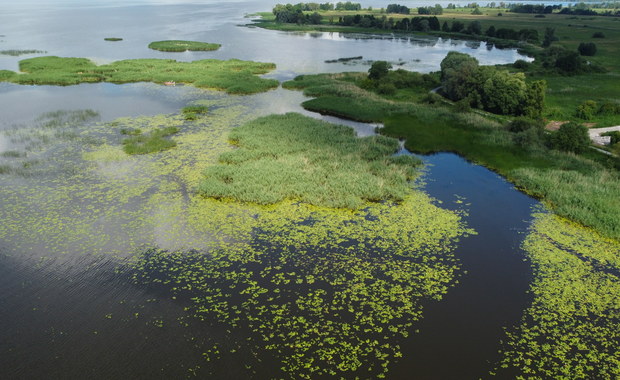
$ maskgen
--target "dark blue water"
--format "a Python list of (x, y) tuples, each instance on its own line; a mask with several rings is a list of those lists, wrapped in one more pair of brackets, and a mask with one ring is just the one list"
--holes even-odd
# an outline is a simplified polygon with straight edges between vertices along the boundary
[(426, 305), (423, 320), (416, 326), (421, 331), (403, 347), (408, 359), (397, 364), (391, 373), (397, 378), (434, 379), (474, 379), (485, 378), (494, 361), (498, 359), (499, 342), (503, 337), (503, 328), (515, 325), (531, 300), (527, 292), (531, 278), (531, 269), (520, 247), (531, 219), (532, 208), (538, 205), (537, 201), (519, 191), (497, 174), (483, 167), (473, 164), (454, 154), (441, 153), (423, 157), (424, 162), (431, 167), (425, 177), (424, 190), (441, 202), (441, 207), (457, 210), (466, 210), (465, 222), (478, 233), (461, 240), (455, 253), (466, 273), (461, 277), (458, 285), (451, 289), (441, 302), (434, 302)]

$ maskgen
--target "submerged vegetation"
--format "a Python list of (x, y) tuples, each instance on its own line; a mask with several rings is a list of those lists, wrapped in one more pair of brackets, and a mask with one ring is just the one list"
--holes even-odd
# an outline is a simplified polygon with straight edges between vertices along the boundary
[(222, 46), (220, 44), (200, 42), (194, 41), (172, 40), (167, 40), (163, 41), (156, 41), (149, 44), (148, 46), (150, 49), (168, 52), (200, 51), (213, 51), (218, 49)]
[(508, 331), (507, 338), (503, 346), (503, 358), (496, 373), (502, 379), (505, 373), (529, 378), (546, 379), (572, 378), (615, 379), (620, 377), (620, 268), (620, 244), (616, 241), (606, 239), (590, 230), (584, 229), (556, 216), (548, 214), (538, 214), (524, 245), (525, 250), (533, 266), (536, 277), (530, 288), (535, 300), (525, 312), (520, 325)]
[(402, 201), (411, 189), (407, 181), (415, 175), (415, 165), (420, 162), (409, 156), (393, 156), (400, 146), (397, 140), (381, 136), (357, 138), (354, 131), (348, 127), (334, 125), (297, 114), (287, 114), (260, 118), (235, 129), (229, 136), (231, 143), (239, 148), (220, 156), (220, 165), (209, 167), (205, 173), (206, 178), (199, 187), (199, 191), (206, 196), (264, 204), (276, 203), (286, 199), (299, 200), (316, 205), (356, 209), (369, 201), (391, 200)]
[(19, 66), (22, 73), (17, 73), (6, 70), (0, 70), (0, 80), (25, 85), (75, 85), (81, 83), (109, 82), (116, 83), (147, 82), (163, 83), (170, 82), (192, 84), (197, 87), (209, 88), (222, 90), (232, 94), (250, 94), (269, 90), (278, 86), (278, 81), (258, 77), (258, 75), (267, 73), (275, 68), (274, 64), (238, 60), (234, 59), (225, 61), (215, 60), (201, 60), (190, 62), (179, 62), (174, 60), (154, 59), (138, 59), (118, 61), (105, 65), (97, 65), (88, 59), (80, 58), (65, 58), (49, 56), (22, 60)]

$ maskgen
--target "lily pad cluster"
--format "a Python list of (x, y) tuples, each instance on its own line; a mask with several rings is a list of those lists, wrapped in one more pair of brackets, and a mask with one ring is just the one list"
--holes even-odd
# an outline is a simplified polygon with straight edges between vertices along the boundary
[(620, 377), (620, 285), (620, 244), (551, 214), (539, 214), (524, 245), (533, 266), (536, 278), (531, 287), (535, 298), (531, 307), (526, 310), (520, 325), (508, 332), (503, 352), (503, 358), (497, 371), (500, 378), (507, 373), (530, 379), (616, 379)]
[[(440, 300), (458, 276), (458, 264), (451, 252), (456, 238), (465, 233), (457, 216), (429, 205), (427, 197), (417, 194), (397, 205), (391, 203), (375, 204), (360, 212), (345, 212), (288, 202), (259, 212), (253, 238), (245, 243), (230, 244), (209, 252), (150, 249), (144, 252), (132, 269), (136, 284), (167, 287), (177, 297), (191, 300), (187, 309), (191, 315), (210, 325), (223, 325), (240, 336), (235, 346), (245, 347), (250, 353), (244, 363), (250, 374), (264, 361), (273, 356), (283, 377), (311, 379), (319, 376), (384, 377), (393, 361), (402, 356), (399, 343), (414, 332), (414, 325), (422, 316), (422, 301)], [(221, 351), (222, 342), (208, 342), (218, 350), (205, 350), (205, 357), (209, 362), (225, 354)]]

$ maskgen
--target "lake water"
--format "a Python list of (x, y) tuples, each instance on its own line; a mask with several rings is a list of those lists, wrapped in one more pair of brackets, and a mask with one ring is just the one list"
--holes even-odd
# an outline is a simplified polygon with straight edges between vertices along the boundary
[[(53, 2), (27, 1), (4, 6), (0, 19), (0, 49), (38, 49), (47, 53), (13, 57), (0, 54), (0, 69), (17, 70), (19, 60), (39, 55), (86, 57), (100, 63), (133, 58), (169, 58), (187, 61), (209, 58), (226, 59), (235, 58), (276, 63), (277, 69), (266, 76), (283, 80), (307, 73), (351, 71), (367, 71), (372, 60), (400, 61), (405, 69), (427, 72), (436, 70), (448, 51), (455, 50), (473, 55), (483, 64), (509, 63), (522, 58), (516, 51), (488, 48), (483, 44), (423, 37), (347, 36), (336, 33), (286, 33), (238, 26), (251, 22), (245, 15), (271, 9), (274, 3), (266, 1), (161, 1), (122, 2), (78, 1)], [(27, 243), (0, 239), (0, 257), (0, 371), (10, 378), (182, 378), (202, 359), (188, 335), (201, 335), (181, 328), (147, 329), (138, 315), (156, 315), (173, 320), (184, 312), (174, 301), (147, 302), (154, 296), (146, 289), (128, 286), (126, 277), (115, 274), (115, 259), (70, 247), (63, 255), (49, 255), (51, 244), (62, 245), (33, 235)], [(479, 233), (462, 241), (456, 252), (466, 273), (442, 301), (426, 305), (420, 331), (403, 350), (407, 356), (389, 372), (402, 379), (416, 373), (421, 378), (478, 378), (486, 373), (495, 357), (503, 327), (516, 323), (528, 301), (529, 267), (518, 248), (535, 203), (494, 173), (448, 153), (423, 158), (428, 165), (424, 189), (444, 207), (467, 210), (466, 222)], [(120, 85), (101, 83), (65, 87), (43, 86), (21, 86), (0, 82), (0, 129), (24, 129), (43, 113), (59, 110), (93, 109), (104, 122), (123, 117), (172, 113), (194, 100), (226, 101), (243, 105), (253, 116), (296, 111), (330, 121), (340, 121), (305, 111), (298, 105), (306, 99), (301, 93), (281, 89), (246, 97), (234, 97), (184, 86), (168, 87), (147, 83)], [(215, 52), (163, 53), (147, 49), (149, 42), (167, 39), (183, 39), (222, 43), (222, 48)], [(376, 126), (341, 121), (356, 128), (361, 136), (372, 134)], [(355, 64), (329, 63), (325, 60), (363, 55), (363, 60)], [(222, 361), (229, 378), (239, 378), (238, 363)], [(0, 177), (3, 186), (19, 186), (29, 179)], [(0, 153), (15, 148), (7, 137), (0, 137)], [(116, 228), (110, 220), (96, 224), (103, 231)], [(122, 325), (101, 318), (109, 314), (124, 321)], [(104, 37), (122, 37), (122, 42), (105, 42)], [(377, 1), (362, 5), (380, 7), (390, 3)], [(101, 246), (123, 246), (121, 240)], [(37, 204), (25, 212), (35, 215)], [(205, 334), (224, 333), (206, 329)]]

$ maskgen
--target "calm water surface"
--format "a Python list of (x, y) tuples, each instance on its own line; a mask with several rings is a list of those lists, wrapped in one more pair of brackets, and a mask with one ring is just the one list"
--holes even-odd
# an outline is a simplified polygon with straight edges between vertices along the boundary
[[(367, 71), (371, 60), (401, 62), (406, 69), (428, 72), (436, 69), (449, 50), (456, 50), (476, 56), (482, 64), (508, 63), (523, 57), (513, 50), (499, 50), (481, 44), (430, 38), (347, 36), (335, 33), (285, 33), (237, 26), (249, 22), (245, 14), (272, 9), (273, 1), (186, 2), (168, 1), (101, 2), (97, 1), (36, 2), (28, 1), (4, 6), (0, 19), (0, 49), (45, 49), (47, 55), (86, 57), (101, 63), (130, 58), (170, 58), (180, 60), (237, 58), (277, 63), (277, 70), (267, 76), (283, 80), (305, 73), (352, 71)], [(156, 315), (172, 320), (183, 314), (183, 304), (170, 301), (149, 302), (154, 296), (148, 290), (127, 286), (127, 278), (114, 274), (115, 261), (105, 256), (76, 251), (39, 262), (35, 258), (48, 256), (44, 242), (34, 237), (28, 255), (0, 255), (0, 372), (11, 379), (26, 378), (184, 378), (201, 358), (189, 336), (223, 333), (213, 330), (198, 332), (173, 325), (165, 329), (146, 329), (140, 315)], [(424, 189), (446, 207), (467, 210), (466, 222), (479, 233), (462, 241), (457, 252), (467, 273), (442, 302), (427, 305), (420, 332), (404, 350), (407, 358), (393, 368), (394, 378), (410, 378), (413, 372), (424, 378), (477, 378), (485, 374), (497, 349), (502, 327), (515, 323), (528, 300), (525, 294), (530, 274), (518, 248), (534, 202), (493, 173), (447, 153), (424, 158), (429, 165)], [(62, 109), (94, 109), (105, 122), (119, 117), (172, 113), (194, 100), (227, 96), (190, 87), (166, 87), (148, 83), (120, 85), (108, 84), (86, 84), (68, 87), (20, 86), (0, 82), (0, 130), (28, 124), (42, 113)], [(330, 121), (341, 121), (305, 111), (298, 105), (306, 99), (301, 93), (280, 89), (242, 99), (258, 115), (295, 111)], [(151, 40), (184, 39), (222, 43), (221, 50), (214, 52), (163, 53), (147, 49)], [(14, 57), (0, 55), (0, 69), (17, 70), (19, 60), (37, 55)], [(353, 64), (328, 64), (324, 60), (363, 55), (363, 61)], [(373, 134), (375, 125), (346, 122), (363, 135)], [(238, 378), (238, 362), (221, 362), (231, 378)], [(0, 252), (16, 252), (16, 242), (0, 240)], [(11, 142), (0, 137), (0, 152), (11, 150)], [(376, 1), (363, 6), (385, 7), (389, 2)], [(104, 37), (123, 37), (122, 42), (105, 42)], [(114, 314), (114, 320), (101, 319), (106, 314)], [(113, 321), (123, 319), (122, 327)]]

